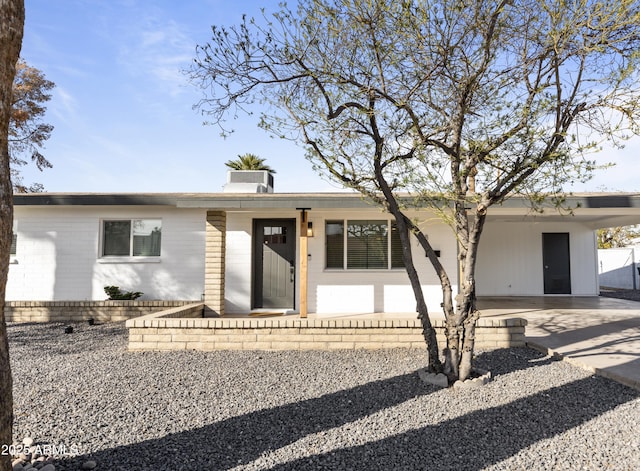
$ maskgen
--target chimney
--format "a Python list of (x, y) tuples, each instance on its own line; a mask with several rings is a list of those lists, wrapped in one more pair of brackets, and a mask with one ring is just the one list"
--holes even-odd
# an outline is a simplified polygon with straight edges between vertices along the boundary
[(227, 182), (223, 188), (223, 193), (273, 193), (273, 175), (269, 172), (265, 170), (229, 170), (227, 173)]

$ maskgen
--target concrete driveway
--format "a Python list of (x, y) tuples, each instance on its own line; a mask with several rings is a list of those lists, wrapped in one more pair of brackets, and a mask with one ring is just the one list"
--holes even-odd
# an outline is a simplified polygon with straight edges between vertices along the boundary
[(640, 302), (601, 297), (482, 297), (477, 301), (483, 317), (522, 317), (528, 320), (526, 333), (529, 345), (560, 355), (566, 360), (574, 364), (591, 370), (600, 375), (617, 381), (640, 390)]

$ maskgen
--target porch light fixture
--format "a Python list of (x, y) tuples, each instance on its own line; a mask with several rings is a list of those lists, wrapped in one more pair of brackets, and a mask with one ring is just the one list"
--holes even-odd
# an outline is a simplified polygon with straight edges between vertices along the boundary
[(311, 209), (312, 208), (296, 208), (296, 209), (301, 211), (301, 221), (302, 223), (306, 223), (307, 225), (306, 237), (313, 237), (313, 227), (312, 222), (308, 221), (308, 218), (307, 211)]

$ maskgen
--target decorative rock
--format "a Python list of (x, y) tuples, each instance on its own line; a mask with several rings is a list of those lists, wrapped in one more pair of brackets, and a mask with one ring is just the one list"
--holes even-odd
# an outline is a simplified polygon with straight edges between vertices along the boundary
[(22, 460), (18, 459), (12, 462), (12, 470), (15, 471), (23, 471), (24, 469), (23, 463)]
[(73, 327), (71, 326), (67, 326), (66, 328), (65, 326), (64, 332), (65, 334), (69, 334), (73, 333)]
[(474, 389), (479, 387), (481, 385), (479, 385), (471, 380), (467, 380), (463, 381), (458, 380), (453, 384), (453, 388), (456, 389)]
[(34, 439), (31, 437), (28, 436), (24, 438), (22, 442), (24, 446), (29, 447), (31, 447), (34, 443)]
[(424, 369), (418, 369), (418, 375), (421, 380), (426, 383), (441, 387), (448, 387), (448, 380), (447, 376), (441, 373), (437, 374), (429, 373)]
[(40, 467), (40, 471), (55, 471), (55, 467), (53, 464), (49, 463), (50, 464), (47, 464), (41, 468)]
[(91, 460), (87, 461), (82, 464), (82, 469), (88, 469), (86, 470), (95, 469), (97, 465), (97, 464), (95, 461)]
[(490, 381), (492, 376), (491, 372), (483, 370), (478, 369), (474, 369), (473, 372), (479, 376), (472, 379), (468, 379), (464, 381), (457, 381), (453, 384), (454, 389), (473, 389), (482, 387)]

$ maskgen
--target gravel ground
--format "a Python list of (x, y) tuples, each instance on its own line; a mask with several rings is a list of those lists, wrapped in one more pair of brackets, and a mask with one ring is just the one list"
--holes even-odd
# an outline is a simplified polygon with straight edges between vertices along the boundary
[(607, 297), (623, 299), (634, 301), (640, 301), (640, 290), (624, 289), (616, 289), (611, 288), (607, 289), (601, 289), (600, 296)]
[(495, 379), (479, 390), (442, 390), (420, 382), (415, 371), (423, 366), (423, 353), (413, 351), (263, 352), (126, 352), (126, 331), (122, 323), (94, 326), (75, 324), (73, 334), (64, 334), (64, 324), (10, 324), (8, 328), (14, 378), (15, 440), (31, 435), (39, 444), (75, 451), (79, 455), (62, 454), (55, 463), (56, 470), (76, 470), (89, 460), (97, 462), (97, 470), (421, 470), (564, 470), (640, 470), (640, 393), (529, 349), (508, 349), (478, 354), (477, 366), (492, 370)]

